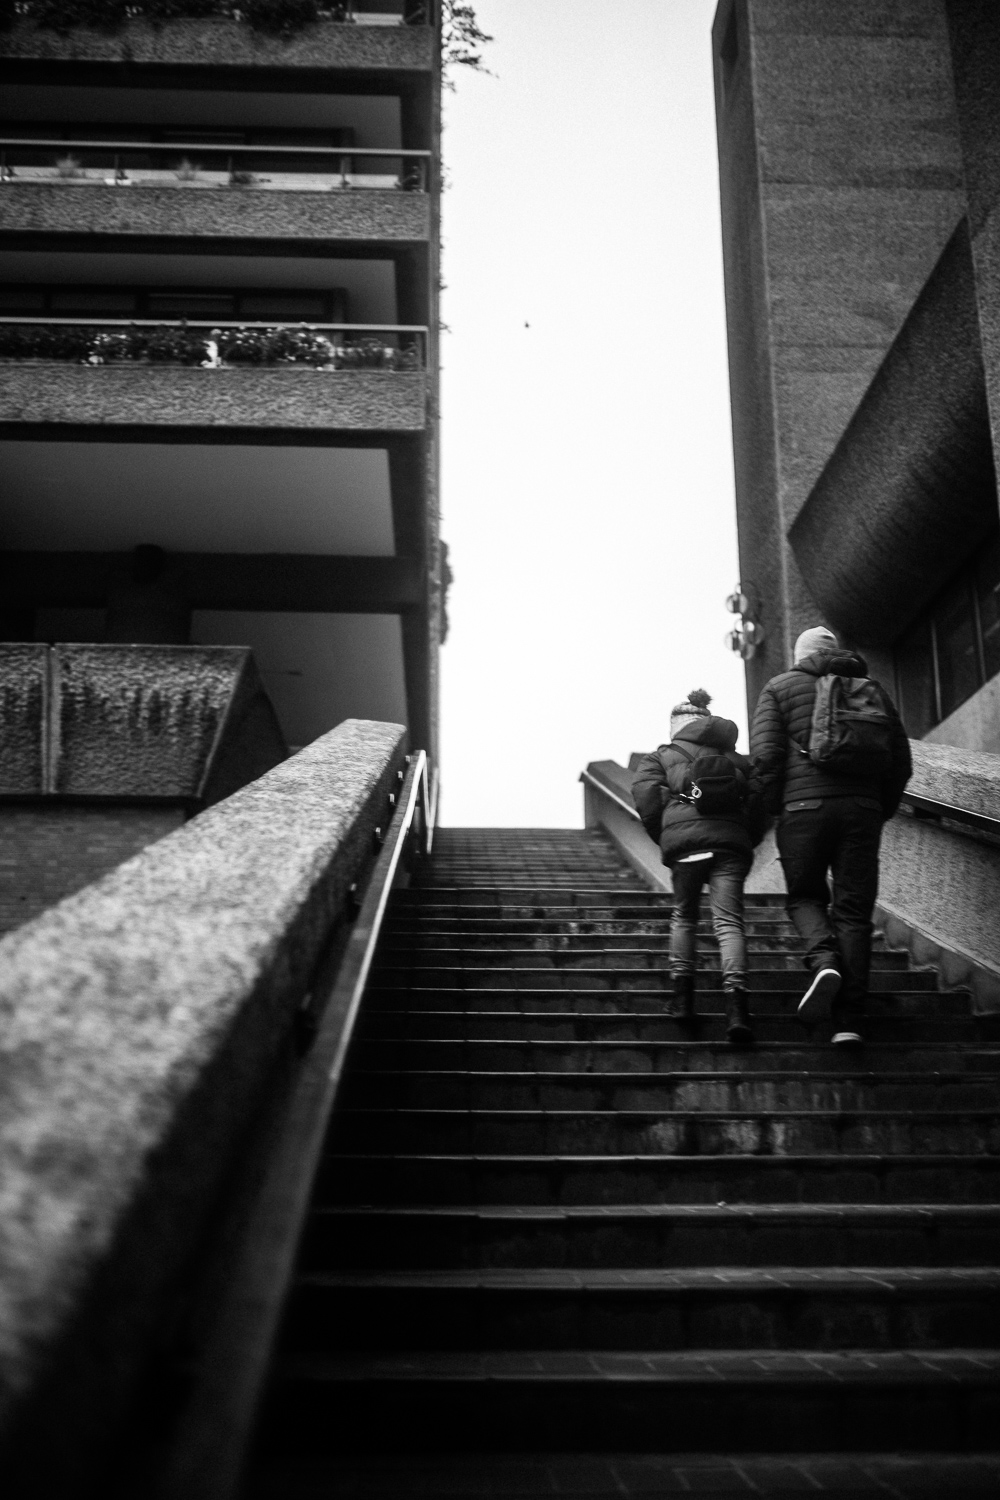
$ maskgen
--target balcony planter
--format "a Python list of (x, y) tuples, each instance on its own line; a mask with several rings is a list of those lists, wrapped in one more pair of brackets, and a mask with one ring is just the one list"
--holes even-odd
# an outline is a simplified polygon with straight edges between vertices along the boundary
[(0, 230), (80, 235), (126, 235), (287, 240), (426, 242), (430, 234), (430, 206), (427, 194), (392, 189), (345, 192), (216, 187), (190, 194), (163, 183), (138, 184), (119, 192), (109, 183), (90, 183), (93, 193), (63, 193), (50, 182), (8, 182), (0, 183)]
[(188, 429), (293, 430), (316, 435), (325, 430), (417, 432), (426, 425), (426, 379), (423, 371), (386, 372), (378, 370), (326, 371), (299, 366), (204, 369), (177, 365), (125, 364), (97, 366), (20, 360), (0, 363), (0, 426), (86, 426), (143, 429)]
[(76, 26), (60, 33), (23, 19), (0, 35), (0, 56), (11, 60), (62, 63), (114, 63), (214, 69), (267, 68), (314, 70), (350, 69), (413, 72), (432, 72), (436, 61), (436, 38), (432, 28), (425, 26), (368, 26), (319, 21), (288, 37), (265, 35), (242, 23), (225, 18), (177, 19), (158, 24), (134, 19), (112, 32)]

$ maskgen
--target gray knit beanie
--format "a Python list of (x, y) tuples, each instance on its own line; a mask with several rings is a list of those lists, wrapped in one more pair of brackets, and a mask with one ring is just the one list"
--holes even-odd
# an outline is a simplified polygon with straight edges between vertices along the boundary
[(712, 700), (709, 694), (704, 689), (697, 689), (690, 693), (687, 700), (677, 705), (671, 710), (670, 721), (670, 732), (672, 738), (676, 735), (677, 731), (697, 718), (710, 716), (708, 706)]
[(796, 640), (793, 653), (793, 664), (797, 665), (807, 657), (820, 650), (839, 650), (839, 643), (832, 631), (822, 626), (816, 626), (805, 630)]

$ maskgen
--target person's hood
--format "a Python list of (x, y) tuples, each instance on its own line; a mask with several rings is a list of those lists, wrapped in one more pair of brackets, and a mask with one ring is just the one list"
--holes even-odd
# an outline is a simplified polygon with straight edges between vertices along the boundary
[(738, 727), (736, 723), (725, 718), (714, 716), (703, 716), (681, 727), (672, 740), (704, 746), (720, 751), (734, 751), (738, 736)]
[(868, 677), (868, 667), (865, 659), (855, 652), (839, 648), (835, 649), (824, 649), (813, 653), (794, 666), (791, 670), (805, 672), (816, 677), (830, 673), (848, 677)]

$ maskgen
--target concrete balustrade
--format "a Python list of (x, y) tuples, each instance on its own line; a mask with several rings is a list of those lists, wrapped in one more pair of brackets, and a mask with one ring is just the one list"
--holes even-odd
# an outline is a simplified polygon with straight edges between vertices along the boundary
[[(975, 833), (945, 819), (933, 821), (900, 814), (884, 828), (877, 917), (892, 945), (907, 947), (918, 962), (937, 965), (944, 985), (970, 985), (978, 1011), (1000, 1012), (1000, 838)], [(914, 795), (1000, 821), (1000, 756), (922, 742), (911, 742), (915, 772), (907, 790)]]
[(30, 1468), (92, 1440), (127, 1392), (162, 1312), (163, 1298), (192, 1253), (286, 1041), (332, 926), (343, 916), (350, 886), (366, 869), (406, 752), (406, 731), (400, 725), (349, 720), (309, 747), (0, 942), (0, 1437), (7, 1438), (6, 1474), (24, 1453)]

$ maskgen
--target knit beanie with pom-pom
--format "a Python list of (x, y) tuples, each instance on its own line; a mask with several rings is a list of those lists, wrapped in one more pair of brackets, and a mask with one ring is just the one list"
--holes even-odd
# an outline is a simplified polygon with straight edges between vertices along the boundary
[(713, 699), (704, 689), (696, 689), (690, 693), (687, 700), (677, 705), (672, 709), (670, 717), (670, 733), (672, 739), (680, 729), (697, 718), (710, 716), (709, 705)]

